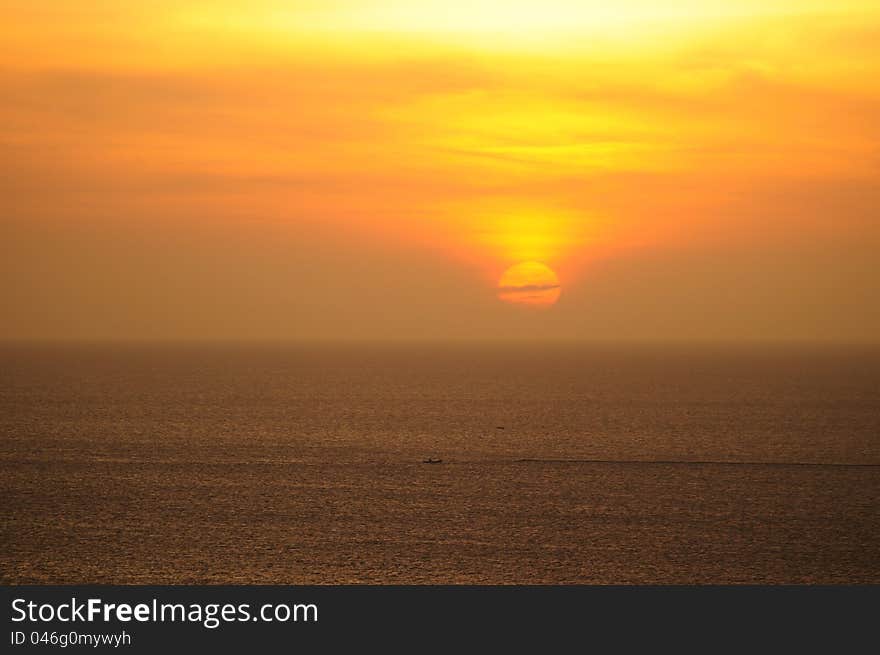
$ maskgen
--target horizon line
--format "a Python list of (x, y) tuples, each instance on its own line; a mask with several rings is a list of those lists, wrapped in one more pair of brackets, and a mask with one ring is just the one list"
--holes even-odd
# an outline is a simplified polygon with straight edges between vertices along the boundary
[(584, 345), (681, 346), (693, 345), (716, 346), (752, 345), (757, 346), (867, 346), (880, 347), (880, 339), (860, 338), (814, 337), (617, 337), (535, 336), (310, 336), (264, 337), (208, 336), (193, 337), (179, 336), (54, 336), (0, 337), (0, 345), (101, 345), (105, 344), (208, 345), (237, 345), (372, 344), (437, 344), (456, 343), (461, 344), (534, 343)]

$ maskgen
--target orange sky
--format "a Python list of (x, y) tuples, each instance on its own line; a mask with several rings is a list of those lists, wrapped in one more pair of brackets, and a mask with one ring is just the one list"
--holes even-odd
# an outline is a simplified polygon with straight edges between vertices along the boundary
[[(6, 0), (0, 31), (0, 167), (0, 219), (4, 235), (0, 290), (6, 313), (0, 336), (98, 338), (465, 337), (875, 339), (880, 332), (880, 213), (880, 11), (874, 2), (748, 0), (709, 7), (707, 2), (474, 0), (464, 3), (375, 0), (101, 2), (84, 0)], [(558, 272), (563, 294), (550, 312), (499, 303), (494, 287), (505, 268), (525, 260), (539, 260)]]

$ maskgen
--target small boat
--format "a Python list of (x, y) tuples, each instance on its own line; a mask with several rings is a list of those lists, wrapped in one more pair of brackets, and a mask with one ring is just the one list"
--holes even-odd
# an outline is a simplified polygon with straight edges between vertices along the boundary
[(439, 458), (428, 458), (423, 460), (423, 463), (430, 464), (437, 464), (442, 463), (443, 460)]

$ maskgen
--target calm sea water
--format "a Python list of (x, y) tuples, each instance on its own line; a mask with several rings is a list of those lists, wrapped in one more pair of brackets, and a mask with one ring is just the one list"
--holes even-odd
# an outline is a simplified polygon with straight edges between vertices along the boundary
[(6, 583), (495, 583), (880, 582), (880, 350), (863, 348), (496, 346), (475, 345), (359, 346), (10, 345), (0, 347), (0, 493), (2, 500), (0, 574)]

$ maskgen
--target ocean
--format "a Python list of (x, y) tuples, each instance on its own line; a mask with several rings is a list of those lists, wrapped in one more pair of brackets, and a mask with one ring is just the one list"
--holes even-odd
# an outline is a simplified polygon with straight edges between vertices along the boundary
[(565, 583), (880, 583), (880, 348), (849, 346), (740, 345), (456, 344), (143, 344), (9, 344), (0, 346), (0, 492), (2, 499), (0, 574), (4, 583), (550, 584)]

